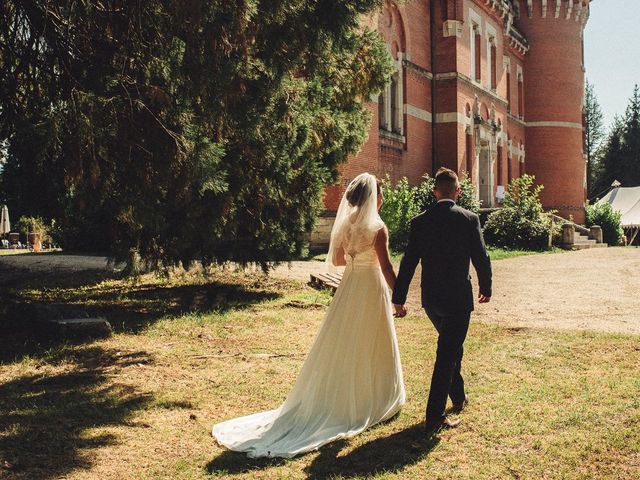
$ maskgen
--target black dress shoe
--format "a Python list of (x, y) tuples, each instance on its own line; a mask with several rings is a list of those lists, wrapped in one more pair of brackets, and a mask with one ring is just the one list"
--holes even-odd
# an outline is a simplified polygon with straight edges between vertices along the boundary
[(432, 436), (442, 429), (449, 428), (456, 428), (463, 422), (459, 419), (452, 419), (448, 417), (445, 417), (437, 422), (427, 422), (425, 425), (425, 431), (428, 437)]
[(459, 413), (463, 411), (467, 406), (469, 402), (469, 398), (466, 394), (465, 397), (463, 401), (459, 403), (454, 403), (451, 408), (450, 411), (452, 413)]

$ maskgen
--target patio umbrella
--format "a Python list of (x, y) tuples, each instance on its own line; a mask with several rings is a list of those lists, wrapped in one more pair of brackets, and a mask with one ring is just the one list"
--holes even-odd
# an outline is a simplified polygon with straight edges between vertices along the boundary
[(10, 231), (10, 224), (8, 208), (5, 204), (2, 208), (0, 216), (0, 235), (4, 235)]

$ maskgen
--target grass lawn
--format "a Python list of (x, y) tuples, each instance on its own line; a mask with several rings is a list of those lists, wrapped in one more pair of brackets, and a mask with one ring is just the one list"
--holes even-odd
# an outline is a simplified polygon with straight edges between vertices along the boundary
[[(464, 370), (471, 400), (458, 429), (441, 433), (438, 440), (419, 451), (411, 447), (420, 434), (435, 347), (434, 331), (424, 316), (413, 316), (396, 322), (409, 401), (398, 417), (355, 438), (329, 445), (316, 452), (290, 460), (251, 460), (216, 446), (209, 433), (216, 421), (277, 407), (287, 394), (320, 325), (330, 296), (297, 283), (220, 271), (212, 279), (194, 274), (167, 280), (146, 276), (138, 286), (116, 279), (61, 288), (24, 288), (11, 291), (14, 308), (6, 309), (0, 363), (0, 479), (204, 479), (209, 478), (288, 479), (306, 478), (449, 479), (627, 479), (640, 478), (640, 337), (579, 332), (503, 328), (473, 322), (466, 345)], [(16, 313), (37, 307), (79, 309), (91, 315), (107, 315), (117, 332), (108, 339), (60, 344), (42, 332), (22, 331)]]

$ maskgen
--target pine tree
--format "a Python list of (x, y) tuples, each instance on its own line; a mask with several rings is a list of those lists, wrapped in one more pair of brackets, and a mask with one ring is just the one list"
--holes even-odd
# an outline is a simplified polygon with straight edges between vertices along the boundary
[(364, 142), (370, 116), (362, 102), (381, 90), (391, 72), (391, 63), (380, 35), (360, 27), (360, 19), (381, 5), (381, 0), (207, 0), (162, 0), (95, 2), (88, 0), (33, 2), (6, 0), (0, 3), (0, 141), (9, 140), (7, 162), (2, 177), (3, 186), (22, 213), (60, 219), (68, 248), (104, 249), (117, 259), (127, 259), (131, 248), (137, 249), (144, 260), (156, 264), (195, 260), (257, 262), (266, 267), (268, 261), (288, 259), (301, 249), (303, 234), (311, 229), (325, 185), (338, 179), (338, 166)]
[(594, 183), (592, 197), (595, 199), (603, 196), (609, 189), (614, 180), (622, 181), (620, 179), (624, 172), (624, 166), (621, 161), (621, 154), (623, 141), (624, 123), (622, 118), (616, 116), (614, 120), (606, 140), (602, 148), (602, 153), (599, 159), (596, 182)]
[(625, 113), (623, 137), (623, 144), (621, 152), (621, 161), (625, 169), (625, 174), (620, 181), (625, 186), (640, 186), (640, 91), (638, 85), (635, 85), (633, 93), (628, 105)]
[(600, 147), (605, 136), (603, 114), (599, 103), (595, 94), (593, 85), (587, 79), (585, 93), (585, 151), (587, 159), (587, 190), (591, 196), (595, 193), (593, 189), (596, 175), (595, 174), (598, 170), (598, 166)]

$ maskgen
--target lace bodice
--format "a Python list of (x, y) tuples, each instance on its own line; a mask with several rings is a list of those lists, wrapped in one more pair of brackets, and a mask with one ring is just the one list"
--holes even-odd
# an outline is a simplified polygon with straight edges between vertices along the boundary
[(375, 266), (379, 265), (377, 255), (374, 244), (377, 233), (377, 231), (373, 232), (369, 231), (365, 232), (359, 231), (355, 229), (348, 228), (344, 235), (342, 245), (345, 251), (347, 266)]

